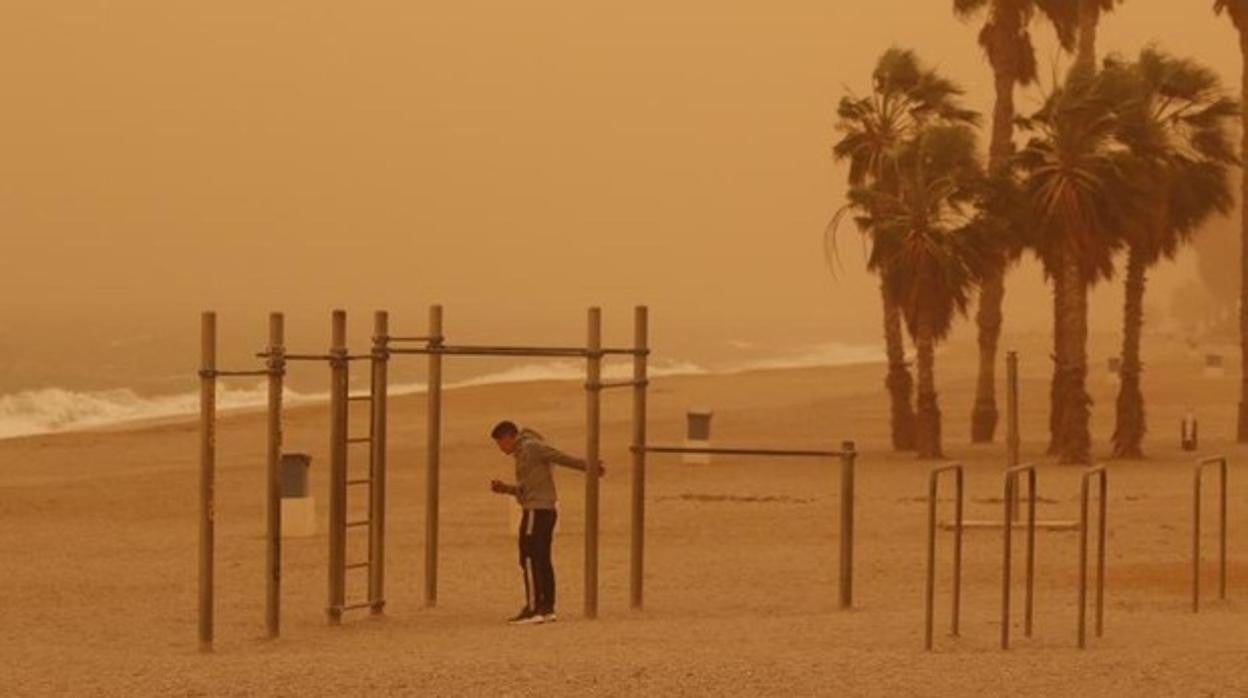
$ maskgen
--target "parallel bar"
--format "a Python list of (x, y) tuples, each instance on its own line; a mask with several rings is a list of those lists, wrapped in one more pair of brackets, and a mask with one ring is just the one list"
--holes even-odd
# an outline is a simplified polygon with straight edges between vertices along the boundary
[[(856, 449), (854, 441), (843, 441), (840, 453), (840, 503), (839, 566), (839, 607), (846, 610), (852, 608), (853, 592), (854, 526)], [(786, 454), (778, 453), (773, 455), (798, 455), (798, 451)]]
[(633, 357), (632, 432), (631, 444), (632, 470), (630, 560), (630, 606), (636, 610), (641, 609), (643, 604), (644, 560), (646, 466), (648, 358), (648, 309), (644, 306), (636, 306), (634, 313), (634, 344), (640, 351)]
[(1206, 466), (1217, 465), (1220, 471), (1219, 518), (1220, 528), (1219, 547), (1220, 551), (1219, 574), (1219, 599), (1226, 599), (1227, 577), (1227, 496), (1228, 462), (1226, 456), (1215, 456), (1200, 460), (1195, 467), (1194, 472), (1192, 567), (1192, 611), (1198, 614), (1200, 605), (1200, 583), (1202, 484), (1203, 474)]
[(933, 649), (936, 548), (936, 512), (940, 474), (947, 472), (954, 472), (956, 485), (956, 501), (953, 573), (953, 589), (951, 634), (956, 637), (959, 633), (961, 575), (963, 502), (963, 466), (959, 462), (933, 468), (929, 477), (928, 512), (928, 531), (925, 633), (925, 649), (929, 650)]
[(285, 364), (283, 357), (284, 349), (284, 319), (282, 313), (270, 313), (269, 324), (269, 341), (267, 365), (268, 381), (266, 513), (267, 534), (266, 557), (266, 626), (269, 638), (277, 638), (280, 634), (281, 542), (281, 461), (282, 439), (282, 399)]
[(672, 446), (645, 446), (644, 451), (648, 453), (657, 453), (680, 454), (684, 453), (726, 455), (753, 456), (802, 457), (827, 458), (845, 456), (849, 451), (799, 450), (769, 449), (753, 448), (707, 448)]
[(619, 388), (629, 388), (646, 387), (648, 382), (643, 379), (640, 385), (637, 380), (606, 381), (598, 384), (596, 386), (586, 385), (587, 390), (595, 387), (600, 390)]
[(364, 484), (368, 484), (372, 482), (372, 478), (361, 478), (357, 479), (353, 479), (347, 480), (346, 485), (349, 486), (356, 486)]
[(220, 378), (229, 377), (250, 377), (269, 376), (269, 370), (246, 370), (234, 371), (218, 370), (213, 372), (214, 377)]
[(371, 424), (370, 431), (372, 447), (370, 453), (370, 518), (374, 523), (370, 530), (370, 559), (372, 563), (369, 576), (369, 597), (372, 615), (382, 614), (384, 604), (385, 520), (386, 498), (388, 368), (389, 353), (388, 312), (378, 310), (374, 315), (374, 320), (371, 374)]
[[(1007, 444), (1008, 458), (1007, 467), (1013, 467), (1019, 465), (1021, 461), (1020, 452), (1021, 436), (1020, 431), (1019, 404), (1018, 353), (1012, 350), (1007, 353)], [(1019, 493), (1016, 488), (1013, 505), (1016, 522), (1020, 513)]]
[(1107, 487), (1107, 471), (1103, 465), (1086, 469), (1081, 477), (1080, 504), (1080, 538), (1077, 642), (1079, 649), (1086, 648), (1087, 557), (1088, 551), (1089, 500), (1090, 480), (1096, 478), (1098, 482), (1100, 510), (1098, 514), (1097, 573), (1097, 588), (1096, 611), (1097, 618), (1096, 633), (1099, 638), (1103, 631), (1103, 612), (1105, 556)]
[(346, 440), (346, 443), (350, 444), (371, 443), (373, 439), (370, 437), (351, 437)]
[(599, 455), (601, 420), (600, 408), (601, 394), (595, 387), (601, 382), (601, 310), (595, 306), (588, 310), (587, 319), (586, 429), (586, 460), (589, 465), (586, 472), (585, 491), (584, 613), (586, 618), (593, 619), (597, 617), (598, 599), (599, 488)]
[(346, 447), (348, 419), (346, 398), (349, 392), (347, 364), (339, 359), (347, 355), (346, 342), (346, 315), (343, 310), (333, 311), (330, 355), (336, 359), (330, 362), (331, 376), (330, 414), (331, 418), (330, 441), (331, 474), (330, 481), (330, 507), (328, 601), (327, 608), (329, 623), (336, 625), (341, 623), (341, 614), (345, 596), (346, 494), (347, 451)]
[(428, 342), (431, 337), (425, 336), (397, 336), (379, 335), (374, 337), (375, 343), (379, 341), (382, 343), (391, 342)]
[(368, 568), (371, 566), (369, 562), (364, 562), (353, 563), (346, 565), (346, 570), (351, 570)]
[(650, 352), (649, 348), (638, 345), (631, 348), (600, 348), (599, 353), (603, 355), (618, 355), (638, 357), (639, 356), (648, 356)]
[(347, 399), (351, 402), (360, 402), (371, 401), (373, 398), (371, 394), (357, 394), (353, 395), (349, 395)]
[[(284, 358), (288, 361), (355, 361), (371, 359), (371, 355), (355, 355), (344, 353), (341, 355), (336, 355), (332, 354), (286, 354)], [(259, 358), (266, 358), (268, 354), (262, 353), (255, 355)]]
[(393, 348), (390, 353), (398, 355), (446, 355), (486, 357), (493, 356), (536, 357), (579, 358), (587, 356), (586, 350), (581, 348), (547, 347), (508, 347), (442, 346), (432, 346), (424, 348), (412, 347)]
[(336, 610), (340, 617), (343, 612), (373, 607), (373, 602), (369, 601), (370, 602), (364, 602), (338, 606), (331, 610)]
[(200, 507), (199, 526), (198, 633), (200, 651), (211, 652), (214, 633), (214, 567), (215, 507), (214, 503), (215, 471), (216, 386), (215, 379), (216, 345), (216, 315), (212, 312), (204, 312), (201, 317), (200, 444)]
[(349, 528), (364, 527), (370, 525), (370, 520), (366, 519), (358, 520), (350, 521), (345, 524), (345, 528)]
[(1028, 480), (1028, 509), (1027, 532), (1025, 601), (1024, 635), (1030, 637), (1032, 633), (1034, 602), (1035, 512), (1037, 483), (1036, 468), (1035, 464), (1024, 464), (1008, 468), (1004, 475), (1004, 517), (1002, 522), (1004, 547), (1003, 551), (1001, 649), (1009, 649), (1010, 625), (1010, 607), (1012, 552), (1012, 528), (1013, 512), (1018, 476), (1026, 472)]
[(429, 308), (429, 336), (428, 353), (427, 423), (426, 502), (425, 579), (425, 607), (435, 607), (437, 600), (438, 529), (439, 519), (439, 483), (441, 428), (442, 354), (436, 350), (441, 349), (443, 340), (443, 309), (439, 304)]

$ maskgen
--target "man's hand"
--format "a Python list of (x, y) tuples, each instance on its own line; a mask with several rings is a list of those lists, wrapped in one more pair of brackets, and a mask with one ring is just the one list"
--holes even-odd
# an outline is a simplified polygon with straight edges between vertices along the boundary
[(495, 479), (490, 481), (490, 488), (492, 492), (500, 494), (511, 494), (513, 491), (512, 487), (499, 480)]

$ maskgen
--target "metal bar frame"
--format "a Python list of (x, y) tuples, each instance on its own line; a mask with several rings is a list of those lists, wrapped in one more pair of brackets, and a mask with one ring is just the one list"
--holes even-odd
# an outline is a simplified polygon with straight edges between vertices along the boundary
[[(426, 607), (435, 607), (437, 602), (439, 518), (442, 384), (442, 351), (433, 351), (442, 348), (443, 338), (443, 309), (441, 305), (434, 305), (429, 308), (428, 327), (428, 351), (420, 352), (428, 355), (427, 371), (426, 502), (426, 517), (424, 602)], [(394, 349), (391, 353), (409, 353), (409, 351)]]
[(630, 606), (633, 610), (640, 610), (643, 604), (644, 584), (645, 513), (648, 367), (648, 307), (638, 305), (634, 310), (634, 345), (638, 351), (633, 354), (631, 458), (632, 468), (630, 523)]
[(1200, 609), (1201, 514), (1203, 473), (1208, 466), (1218, 465), (1220, 491), (1219, 498), (1220, 550), (1219, 573), (1219, 600), (1226, 600), (1227, 578), (1227, 532), (1228, 510), (1227, 489), (1229, 461), (1227, 457), (1219, 455), (1205, 458), (1198, 461), (1194, 469), (1192, 566), (1192, 611), (1197, 614)]
[(1010, 627), (1010, 607), (1013, 527), (1011, 523), (1014, 517), (1014, 496), (1019, 475), (1026, 472), (1028, 483), (1028, 508), (1026, 562), (1026, 583), (1024, 633), (1025, 637), (1031, 637), (1034, 605), (1035, 511), (1037, 488), (1036, 464), (1031, 463), (1008, 467), (1004, 474), (1003, 562), (1002, 589), (1001, 649), (1009, 649)]
[(377, 310), (374, 314), (373, 344), (372, 349), (370, 401), (370, 445), (369, 508), (371, 524), (369, 544), (369, 607), (371, 615), (381, 615), (384, 609), (385, 529), (387, 448), (388, 363), (388, 312)]
[(943, 473), (953, 473), (955, 477), (955, 518), (953, 564), (953, 583), (951, 635), (955, 637), (959, 635), (963, 530), (964, 494), (964, 466), (960, 463), (952, 463), (932, 468), (929, 476), (928, 507), (927, 566), (925, 604), (925, 649), (930, 651), (933, 647), (936, 550), (937, 505), (940, 477)]
[(1081, 649), (1086, 648), (1086, 618), (1087, 570), (1089, 514), (1089, 493), (1091, 480), (1095, 478), (1098, 482), (1099, 502), (1097, 544), (1096, 636), (1100, 638), (1103, 634), (1105, 569), (1106, 557), (1107, 489), (1108, 483), (1107, 468), (1103, 465), (1087, 468), (1081, 476), (1080, 503), (1081, 508), (1078, 607), (1077, 645)]
[[(1007, 448), (1008, 458), (1007, 467), (1013, 467), (1019, 465), (1021, 461), (1020, 449), (1021, 445), (1019, 400), (1019, 359), (1017, 351), (1009, 350), (1006, 357), (1007, 419)], [(1015, 490), (1013, 503), (1015, 519), (1016, 523), (1020, 514), (1020, 506), (1019, 493)]]
[(346, 340), (346, 313), (342, 310), (334, 310), (332, 316), (330, 357), (331, 378), (330, 393), (330, 450), (329, 555), (327, 615), (330, 625), (340, 625), (345, 604), (345, 566), (347, 486), (347, 436), (348, 422), (347, 399), (349, 387)]
[(598, 555), (599, 533), (599, 479), (601, 415), (601, 394), (599, 386), (602, 366), (601, 339), (602, 320), (600, 307), (590, 307), (587, 312), (586, 391), (586, 458), (587, 465), (585, 482), (584, 587), (584, 616), (589, 619), (596, 619), (598, 608)]
[(200, 422), (199, 436), (200, 456), (198, 574), (198, 630), (199, 648), (201, 652), (211, 652), (214, 638), (214, 580), (215, 515), (216, 373), (216, 315), (212, 312), (204, 312), (201, 317)]
[(267, 363), (268, 383), (266, 521), (266, 627), (269, 638), (277, 638), (280, 634), (281, 546), (281, 462), (282, 440), (282, 402), (285, 367), (284, 354), (284, 316), (274, 311), (269, 318), (269, 342)]
[[(856, 449), (854, 441), (844, 441), (840, 450), (834, 451), (737, 448), (706, 448), (633, 445), (632, 450), (634, 454), (658, 453), (677, 454), (688, 453), (745, 456), (765, 456), (823, 458), (840, 458), (840, 489), (838, 579), (838, 608), (843, 609), (852, 609), (853, 595), (853, 553)], [(639, 579), (643, 572), (640, 559), (635, 548), (632, 569), (633, 575)], [(645, 525), (634, 523), (635, 531)], [(638, 604), (633, 608), (639, 608), (640, 594), (635, 599)]]

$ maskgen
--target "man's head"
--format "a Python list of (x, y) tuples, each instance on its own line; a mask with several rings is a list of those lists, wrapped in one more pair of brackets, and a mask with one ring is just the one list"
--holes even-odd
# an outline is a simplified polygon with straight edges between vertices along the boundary
[(514, 453), (519, 433), (519, 429), (516, 424), (510, 421), (504, 420), (495, 425), (491, 432), (491, 436), (495, 441), (501, 451), (506, 454), (510, 454)]

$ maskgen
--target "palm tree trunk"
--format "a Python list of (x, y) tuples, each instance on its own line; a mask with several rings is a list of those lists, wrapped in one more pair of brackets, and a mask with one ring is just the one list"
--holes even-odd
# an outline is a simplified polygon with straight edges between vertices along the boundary
[(888, 371), (885, 384), (890, 396), (891, 408), (891, 427), (893, 448), (897, 451), (907, 451), (915, 449), (915, 418), (911, 403), (911, 395), (913, 382), (905, 361), (900, 309), (894, 300), (885, 283), (881, 280), (881, 290), (884, 312), (884, 329), (888, 362)]
[[(995, 369), (1003, 314), (1002, 307), (1005, 294), (1004, 280), (1007, 260), (1003, 255), (997, 265), (990, 269), (981, 283), (976, 321), (978, 326), (979, 368), (975, 403), (972, 414), (972, 443), (989, 443), (993, 441), (999, 415), (995, 399)], [(1013, 94), (1016, 81), (1011, 63), (994, 67), (995, 98), (990, 151), (990, 169), (995, 173), (1007, 166), (1013, 150), (1013, 122), (1015, 114)]]
[(1113, 439), (1114, 444), (1113, 455), (1117, 458), (1142, 458), (1142, 440), (1146, 432), (1145, 409), (1140, 383), (1141, 369), (1140, 350), (1143, 315), (1143, 300), (1146, 284), (1145, 268), (1146, 264), (1142, 253), (1133, 246), (1129, 252), (1125, 285), (1124, 334), (1120, 373), (1120, 386), (1117, 402), (1116, 424)]
[(1060, 300), (1061, 316), (1059, 323), (1063, 350), (1058, 363), (1061, 376), (1059, 401), (1061, 406), (1058, 452), (1059, 461), (1063, 463), (1090, 463), (1091, 438), (1089, 428), (1091, 399), (1086, 390), (1087, 360), (1086, 346), (1087, 342), (1088, 289), (1078, 255), (1067, 252), (1063, 256), (1060, 272), (1062, 276), (1063, 296)]
[(1059, 452), (1063, 437), (1063, 421), (1062, 412), (1065, 392), (1063, 382), (1065, 375), (1063, 371), (1065, 346), (1063, 340), (1063, 302), (1066, 286), (1061, 266), (1063, 262), (1059, 260), (1053, 278), (1054, 307), (1053, 311), (1054, 343), (1052, 356), (1053, 366), (1050, 395), (1050, 439), (1046, 454), (1056, 456)]
[[(1241, 347), (1241, 397), (1238, 413), (1237, 442), (1248, 443), (1248, 175), (1241, 178), (1241, 286), (1240, 311)], [(1243, 65), (1241, 75), (1241, 90), (1244, 99), (1248, 99), (1248, 31), (1240, 31), (1240, 46)], [(1242, 115), (1243, 122), (1241, 148), (1241, 162), (1248, 162), (1248, 110), (1243, 110)]]
[(1099, 0), (1079, 0), (1078, 17), (1078, 36), (1075, 68), (1096, 72), (1096, 45), (1100, 11)]
[(918, 375), (916, 432), (918, 457), (924, 459), (933, 459), (943, 457), (941, 445), (941, 419), (934, 382), (934, 341), (932, 332), (926, 323), (921, 323), (917, 330), (915, 339)]

